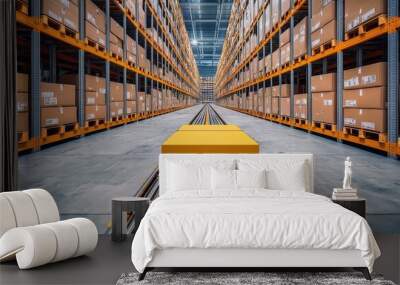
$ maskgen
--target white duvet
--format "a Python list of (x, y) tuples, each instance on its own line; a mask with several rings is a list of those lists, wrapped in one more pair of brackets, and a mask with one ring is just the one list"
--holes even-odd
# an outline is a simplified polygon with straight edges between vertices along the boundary
[(367, 267), (372, 271), (374, 260), (381, 255), (370, 228), (365, 219), (354, 213), (334, 203), (327, 198), (319, 195), (303, 192), (293, 191), (278, 191), (250, 189), (230, 192), (209, 193), (193, 191), (175, 192), (165, 194), (153, 202), (141, 223), (134, 238), (132, 246), (132, 262), (138, 271), (142, 272), (148, 263), (152, 260), (154, 249), (177, 248), (225, 248), (322, 249), (359, 249)]

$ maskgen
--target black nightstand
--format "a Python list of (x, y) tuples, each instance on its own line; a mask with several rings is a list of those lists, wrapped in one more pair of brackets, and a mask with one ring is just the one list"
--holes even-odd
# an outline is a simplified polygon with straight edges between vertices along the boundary
[(362, 198), (357, 198), (359, 199), (349, 200), (342, 200), (332, 199), (333, 202), (338, 204), (347, 209), (356, 213), (364, 218), (366, 217), (366, 199)]

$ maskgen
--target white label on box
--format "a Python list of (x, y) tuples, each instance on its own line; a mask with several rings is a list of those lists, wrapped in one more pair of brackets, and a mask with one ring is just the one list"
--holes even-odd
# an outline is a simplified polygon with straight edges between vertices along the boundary
[(98, 106), (96, 105), (95, 107), (97, 113), (98, 111)]
[(123, 114), (123, 110), (122, 109), (118, 109), (118, 115), (122, 115)]
[(361, 108), (359, 111), (360, 116), (361, 115), (363, 114), (363, 110)]
[(365, 84), (371, 84), (376, 82), (377, 78), (378, 77), (374, 74), (370, 75), (367, 75), (362, 77), (362, 82)]
[(333, 105), (333, 101), (330, 99), (327, 99), (323, 100), (324, 107), (325, 106), (332, 106)]
[(355, 100), (345, 100), (344, 106), (349, 107), (353, 107), (357, 106), (357, 101)]
[(344, 81), (344, 87), (348, 87), (357, 86), (359, 85), (359, 78), (357, 77), (353, 77), (349, 79)]
[(87, 104), (94, 104), (95, 102), (95, 98), (93, 97), (87, 97)]
[(95, 118), (95, 114), (93, 113), (88, 113), (87, 116), (88, 120), (93, 119)]
[(132, 111), (130, 107), (127, 107), (127, 113), (132, 113)]
[(49, 106), (57, 105), (57, 98), (55, 97), (53, 92), (41, 92), (42, 98), (43, 96), (44, 105)]
[(58, 13), (54, 12), (51, 10), (49, 10), (48, 13), (50, 17), (60, 22), (62, 22), (62, 17), (60, 17)]
[(25, 103), (17, 102), (17, 110), (18, 112), (22, 112), (26, 110), (28, 107), (29, 106)]
[(371, 17), (375, 15), (376, 11), (375, 8), (373, 8), (369, 10), (365, 13), (361, 15), (361, 21), (364, 22), (371, 18)]
[(355, 126), (356, 124), (356, 120), (353, 118), (344, 118), (344, 124), (347, 125)]
[(111, 115), (114, 116), (115, 116), (115, 112), (111, 112)]
[(64, 110), (63, 107), (60, 107), (59, 110), (60, 114), (64, 114)]
[(320, 39), (315, 39), (317, 40), (312, 41), (312, 47), (313, 47), (317, 46), (320, 42)]
[(373, 122), (361, 122), (361, 127), (365, 129), (369, 129), (374, 130), (375, 128), (375, 123)]
[(101, 94), (106, 94), (106, 89), (104, 88), (100, 88), (99, 91)]
[(57, 118), (46, 118), (45, 122), (45, 126), (47, 126), (58, 125), (59, 123), (59, 119)]

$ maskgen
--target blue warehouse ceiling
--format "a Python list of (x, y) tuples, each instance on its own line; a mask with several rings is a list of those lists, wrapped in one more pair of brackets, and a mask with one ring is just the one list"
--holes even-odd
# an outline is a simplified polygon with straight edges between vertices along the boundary
[(233, 0), (181, 0), (180, 2), (186, 26), (192, 45), (192, 47), (200, 73), (202, 77), (214, 76), (221, 53), (232, 5)]

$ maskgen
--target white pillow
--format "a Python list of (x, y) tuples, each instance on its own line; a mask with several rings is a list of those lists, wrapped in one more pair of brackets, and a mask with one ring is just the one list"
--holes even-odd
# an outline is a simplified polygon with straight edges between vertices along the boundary
[(242, 188), (267, 188), (267, 171), (264, 169), (260, 170), (238, 170), (236, 171), (237, 177), (237, 186), (239, 189)]
[(181, 164), (171, 163), (170, 162), (168, 172), (169, 174), (167, 182), (168, 182), (168, 189), (172, 191), (181, 191), (199, 189), (210, 189), (211, 187), (210, 173), (211, 167), (191, 166), (186, 166)]
[(237, 188), (236, 185), (236, 170), (228, 169), (222, 169), (212, 168), (211, 173), (212, 173), (211, 178), (211, 184), (212, 184), (211, 188), (214, 190), (222, 189), (229, 190), (234, 190)]
[(306, 191), (310, 182), (307, 179), (309, 170), (308, 165), (304, 160), (282, 159), (270, 161), (254, 160), (253, 161), (247, 160), (238, 160), (238, 170), (259, 170), (266, 169), (267, 173), (267, 188), (275, 190), (300, 191)]

